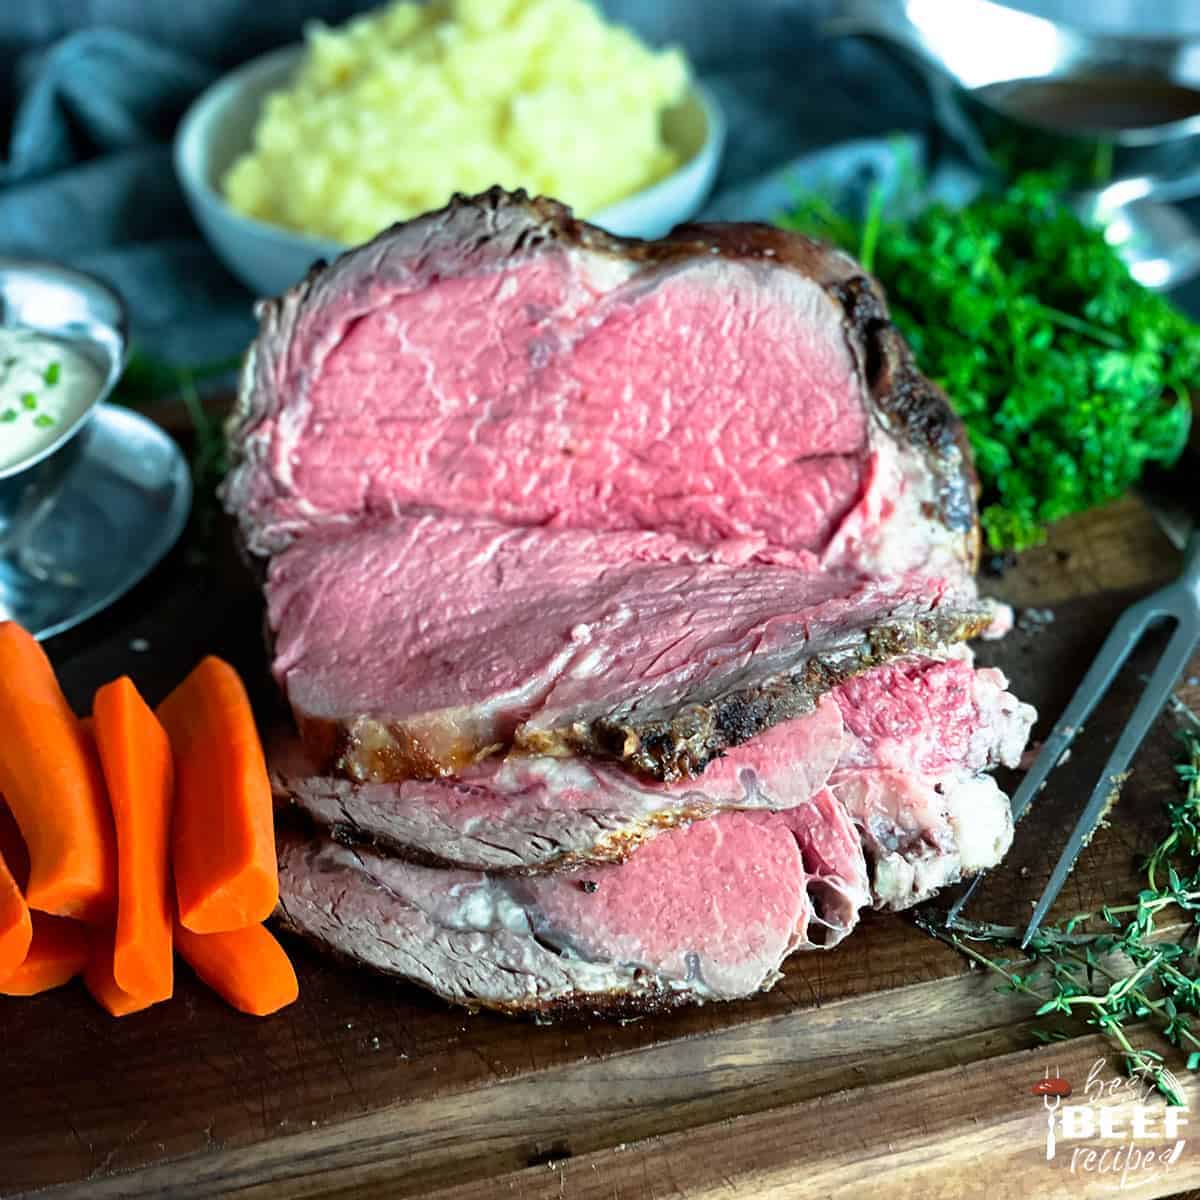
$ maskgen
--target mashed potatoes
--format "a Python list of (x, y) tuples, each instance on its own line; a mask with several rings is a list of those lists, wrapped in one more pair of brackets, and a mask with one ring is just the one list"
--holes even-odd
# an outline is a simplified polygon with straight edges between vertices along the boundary
[(237, 160), (222, 182), (231, 205), (247, 215), (346, 243), (359, 243), (389, 224), (443, 205), (454, 191), (477, 192), (495, 184), (555, 196), (586, 216), (655, 181), (678, 166), (678, 157), (660, 138), (660, 115), (686, 92), (687, 67), (679, 51), (652, 52), (626, 30), (607, 25), (586, 0), (434, 0), (428, 6), (400, 1), (334, 30), (318, 24), (306, 30), (307, 52), (289, 87), (268, 97), (255, 130), (254, 149)]

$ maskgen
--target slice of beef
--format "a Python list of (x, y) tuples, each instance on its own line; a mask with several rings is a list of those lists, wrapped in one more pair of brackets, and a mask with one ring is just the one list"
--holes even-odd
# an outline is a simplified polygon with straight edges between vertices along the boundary
[[(671, 826), (730, 808), (782, 809), (798, 806), (826, 783), (835, 769), (839, 788), (863, 828), (873, 862), (880, 862), (885, 843), (922, 858), (921, 878), (932, 878), (935, 868), (927, 860), (936, 852), (945, 878), (995, 864), (1008, 841), (996, 848), (995, 831), (1005, 832), (1006, 797), (994, 790), (980, 808), (980, 829), (993, 829), (992, 858), (983, 845), (960, 863), (958, 836), (938, 787), (960, 791), (965, 781), (997, 764), (1015, 765), (1027, 738), (1034, 711), (1009, 694), (1000, 671), (974, 669), (968, 658), (910, 660), (876, 669), (833, 690), (810, 716), (783, 723), (714, 761), (697, 780), (669, 785), (639, 781), (620, 769), (586, 759), (520, 755), (484, 760), (454, 779), (361, 785), (314, 773), (295, 736), (280, 739), (270, 755), (275, 793), (340, 838), (368, 842), (415, 861), (496, 872), (539, 872), (581, 862), (621, 859), (638, 843)], [(922, 788), (921, 827), (881, 784), (884, 769)], [(896, 897), (912, 892), (888, 883), (900, 866), (880, 872), (880, 903), (895, 906)], [(850, 783), (859, 776), (877, 779), (871, 788)]]
[(845, 738), (839, 766), (843, 768), (858, 766), (888, 768), (927, 778), (957, 771), (980, 772), (1000, 765), (1015, 768), (1019, 763), (1037, 712), (1010, 693), (1006, 676), (997, 668), (976, 668), (969, 648), (961, 644), (944, 658), (910, 658), (890, 663), (846, 681), (832, 692), (844, 720)]
[(783, 959), (794, 950), (834, 945), (849, 932), (867, 898), (865, 866), (855, 830), (827, 790), (787, 814), (727, 813), (664, 834), (643, 846), (626, 862), (528, 878), (426, 868), (371, 851), (282, 832), (280, 840), (280, 915), (290, 927), (345, 957), (417, 983), (449, 1000), (475, 1007), (542, 1012), (576, 1008), (641, 1010), (750, 995), (776, 982)]
[(760, 225), (691, 225), (657, 242), (623, 240), (577, 221), (558, 203), (494, 189), (388, 230), (258, 309), (260, 328), (245, 365), (229, 441), (234, 463), (222, 494), (252, 552), (271, 555), (311, 530), (351, 524), (366, 515), (424, 512), (490, 518), (511, 525), (670, 532), (705, 544), (757, 541), (765, 554), (819, 559), (829, 567), (899, 570), (926, 564), (937, 574), (968, 574), (977, 554), (973, 475), (962, 429), (942, 394), (916, 371), (875, 284), (849, 256), (795, 234)]
[(289, 699), (304, 741), (320, 768), (359, 782), (449, 775), (509, 745), (544, 754), (585, 753), (613, 758), (650, 777), (668, 781), (698, 774), (716, 755), (785, 720), (811, 711), (818, 695), (855, 674), (904, 653), (938, 649), (984, 629), (991, 617), (969, 589), (919, 574), (882, 578), (804, 572), (790, 565), (763, 563), (726, 547), (722, 557), (667, 534), (507, 528), (487, 521), (427, 517), (390, 520), (348, 535), (309, 534), (271, 561), (267, 585), (269, 620), (275, 636), (275, 673)]
[(334, 777), (313, 775), (302, 747), (293, 735), (279, 739), (271, 751), (272, 780), (277, 794), (341, 840), (372, 843), (417, 862), (468, 869), (523, 873), (584, 863), (623, 860), (640, 842), (666, 829), (729, 809), (777, 810), (801, 805), (824, 787), (838, 762), (842, 739), (842, 718), (837, 703), (825, 696), (812, 714), (782, 724), (713, 762), (699, 779), (669, 784), (641, 780), (615, 765), (579, 757), (524, 755), (487, 759), (454, 778), (358, 784)]
[(964, 649), (946, 661), (893, 663), (847, 682), (834, 693), (843, 714), (845, 734), (839, 765), (829, 785), (859, 828), (870, 867), (874, 906), (898, 911), (928, 898), (942, 887), (997, 864), (1011, 844), (1013, 829), (1009, 799), (986, 771), (995, 766), (1017, 767), (1037, 713), (1008, 692), (1006, 676), (995, 668), (973, 669), (969, 652)]
[(934, 779), (891, 769), (861, 767), (835, 772), (829, 788), (859, 829), (869, 865), (873, 903), (879, 909), (902, 910), (925, 900), (942, 888), (998, 864), (1010, 846), (1013, 834), (1010, 801), (990, 775), (956, 772)]

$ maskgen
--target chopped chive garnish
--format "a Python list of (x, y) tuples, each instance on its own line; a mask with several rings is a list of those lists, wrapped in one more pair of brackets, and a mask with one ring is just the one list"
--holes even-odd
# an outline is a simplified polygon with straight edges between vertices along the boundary
[(18, 363), (18, 358), (14, 355), (10, 355), (5, 358), (3, 362), (4, 367), (10, 368)]
[(18, 414), (16, 410), (11, 408), (3, 411), (0, 415), (0, 423), (11, 423), (17, 420)]
[(38, 415), (34, 418), (33, 423), (36, 427), (43, 428), (47, 428), (52, 426), (56, 423), (54, 418), (48, 414), (43, 413)]
[(30, 392), (25, 392), (21, 398), (21, 402), (24, 408), (31, 411), (37, 407), (37, 399), (34, 393)]
[(56, 384), (60, 377), (61, 365), (57, 360), (47, 365), (44, 374), (44, 381), (48, 386), (52, 386)]

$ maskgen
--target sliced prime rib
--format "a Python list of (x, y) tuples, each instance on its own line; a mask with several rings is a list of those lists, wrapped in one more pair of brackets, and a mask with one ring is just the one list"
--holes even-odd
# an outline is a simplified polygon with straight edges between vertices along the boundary
[(991, 781), (976, 782), (981, 773), (998, 764), (1016, 766), (1034, 716), (1032, 709), (1008, 693), (1000, 671), (974, 669), (968, 658), (908, 660), (872, 671), (833, 690), (809, 716), (785, 722), (714, 761), (698, 779), (667, 785), (637, 779), (615, 766), (582, 758), (517, 755), (483, 760), (454, 778), (359, 784), (315, 774), (294, 737), (271, 754), (275, 793), (341, 839), (367, 842), (414, 861), (501, 873), (534, 873), (577, 863), (621, 860), (640, 842), (668, 828), (731, 808), (780, 810), (801, 805), (829, 781), (863, 831), (876, 882), (877, 904), (899, 908), (915, 902), (941, 883), (997, 863), (1011, 836), (1007, 799)]
[(962, 427), (940, 392), (916, 371), (876, 284), (845, 254), (767, 226), (687, 226), (654, 244), (615, 238), (577, 221), (556, 202), (495, 190), (391, 229), (263, 306), (229, 430), (233, 466), (222, 491), (249, 553), (263, 557), (275, 670), (301, 734), (272, 764), (282, 794), (310, 816), (309, 834), (281, 834), (281, 910), (288, 923), (332, 949), (466, 1004), (512, 1009), (643, 1007), (747, 995), (771, 984), (791, 951), (835, 944), (867, 903), (898, 909), (999, 858), (1012, 835), (1007, 800), (985, 771), (1018, 755), (1033, 714), (956, 647), (997, 617), (975, 592), (975, 482)]
[(942, 394), (916, 371), (877, 286), (848, 255), (800, 236), (762, 225), (691, 225), (655, 242), (619, 239), (578, 221), (557, 202), (494, 189), (388, 230), (258, 309), (260, 330), (247, 359), (229, 439), (234, 464), (223, 491), (250, 551), (271, 555), (313, 529), (351, 526), (364, 516), (422, 513), (489, 518), (514, 526), (664, 532), (706, 544), (752, 542), (766, 555), (856, 570), (928, 568), (935, 574), (969, 574), (977, 552), (973, 475), (962, 429)]
[(311, 533), (271, 560), (266, 591), (275, 645), (274, 669), (318, 767), (359, 782), (450, 775), (509, 745), (544, 754), (586, 753), (615, 759), (650, 777), (669, 781), (699, 774), (717, 754), (786, 719), (811, 711), (818, 696), (848, 677), (903, 653), (935, 650), (980, 632), (992, 617), (970, 590), (920, 574), (881, 578), (802, 570), (732, 554), (718, 558), (669, 534), (513, 529), (484, 520), (427, 517), (391, 519), (348, 535)]
[(643, 780), (614, 764), (578, 756), (514, 755), (484, 759), (452, 778), (357, 784), (338, 777), (314, 775), (307, 756), (295, 737), (282, 737), (270, 756), (275, 794), (342, 840), (364, 841), (414, 861), (477, 871), (530, 873), (582, 863), (622, 860), (642, 841), (664, 830), (729, 809), (776, 810), (798, 806), (823, 788), (838, 765), (842, 739), (842, 713), (833, 698), (823, 697), (812, 714), (781, 724), (712, 763), (700, 778), (667, 784)]
[(783, 959), (794, 950), (833, 946), (849, 932), (868, 897), (865, 866), (857, 832), (827, 789), (786, 813), (727, 813), (667, 832), (643, 846), (627, 861), (532, 877), (500, 876), (419, 866), (369, 849), (280, 833), (280, 912), (285, 924), (345, 957), (417, 983), (453, 1002), (516, 1011), (551, 1011), (576, 1008), (641, 1010), (750, 995), (776, 982)]

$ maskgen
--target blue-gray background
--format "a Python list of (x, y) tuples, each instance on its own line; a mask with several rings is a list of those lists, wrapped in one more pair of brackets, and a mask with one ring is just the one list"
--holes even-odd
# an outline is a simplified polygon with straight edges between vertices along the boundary
[[(174, 125), (190, 98), (221, 71), (272, 46), (297, 40), (305, 19), (339, 22), (370, 4), (343, 0), (0, 0), (0, 253), (63, 259), (106, 276), (123, 292), (132, 310), (135, 340), (144, 350), (184, 363), (202, 363), (238, 350), (251, 330), (250, 298), (208, 253), (187, 213), (171, 171), (169, 143)], [(815, 24), (838, 6), (832, 0), (604, 0), (603, 9), (654, 43), (679, 43), (725, 104), (731, 129), (717, 194), (779, 169), (804, 151), (839, 139), (904, 129), (932, 135), (928, 103), (919, 81), (876, 50), (858, 40), (822, 41)], [(1023, 0), (1021, 7), (1091, 26), (1200, 32), (1198, 0)]]

